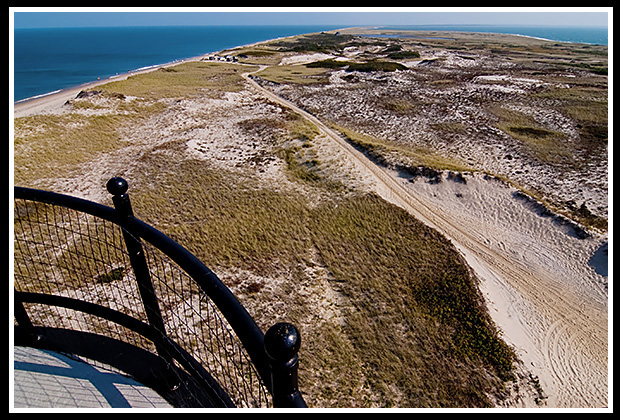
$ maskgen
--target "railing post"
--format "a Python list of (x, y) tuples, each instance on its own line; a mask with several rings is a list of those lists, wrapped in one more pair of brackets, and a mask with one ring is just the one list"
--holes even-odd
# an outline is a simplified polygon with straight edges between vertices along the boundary
[(265, 350), (271, 370), (272, 392), (274, 407), (294, 408), (292, 407), (303, 408), (307, 407), (305, 402), (298, 388), (298, 353), (301, 343), (301, 337), (298, 330), (294, 325), (287, 323), (278, 323), (273, 326), (265, 333), (264, 342)]
[(20, 297), (19, 298), (20, 294), (14, 290), (14, 316), (16, 320), (18, 325), (24, 333), (24, 338), (31, 344), (36, 342), (41, 338), (34, 333), (34, 327), (31, 321)]
[[(127, 193), (128, 187), (128, 183), (122, 178), (118, 177), (114, 177), (107, 182), (106, 187), (109, 193), (113, 195), (112, 200), (119, 217), (121, 223), (124, 239), (127, 249), (147, 318), (150, 324), (158, 333), (162, 337), (154, 339), (154, 343), (158, 353), (168, 364), (170, 369), (172, 365), (172, 358), (166, 350), (163, 340), (166, 336), (166, 332), (161, 312), (151, 279), (150, 273), (141, 241), (129, 231), (125, 222), (129, 221), (134, 216), (129, 197)], [(178, 385), (171, 382), (169, 387), (173, 388)], [(168, 381), (175, 381), (171, 376)]]

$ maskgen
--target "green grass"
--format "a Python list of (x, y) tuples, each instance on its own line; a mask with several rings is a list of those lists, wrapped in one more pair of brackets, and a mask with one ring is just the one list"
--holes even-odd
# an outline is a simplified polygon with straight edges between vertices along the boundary
[(176, 98), (191, 97), (211, 91), (217, 92), (224, 91), (236, 91), (240, 89), (242, 80), (240, 75), (241, 71), (251, 71), (253, 67), (241, 68), (237, 65), (226, 63), (203, 61), (185, 63), (168, 68), (164, 68), (143, 74), (132, 76), (122, 81), (111, 82), (101, 87), (105, 90), (111, 92), (121, 92), (125, 95), (136, 96), (147, 99)]
[(273, 82), (280, 83), (310, 84), (315, 83), (325, 83), (327, 80), (326, 70), (344, 68), (348, 71), (359, 71), (363, 72), (376, 71), (387, 71), (404, 70), (408, 68), (398, 63), (381, 61), (372, 61), (365, 63), (358, 63), (330, 59), (299, 65), (272, 65), (256, 74), (262, 78)]

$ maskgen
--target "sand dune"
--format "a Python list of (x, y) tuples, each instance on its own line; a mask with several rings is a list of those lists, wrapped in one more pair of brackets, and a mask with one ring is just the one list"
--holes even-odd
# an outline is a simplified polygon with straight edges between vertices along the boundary
[[(400, 206), (450, 239), (464, 256), (481, 281), (480, 287), (486, 299), (492, 317), (500, 328), (506, 341), (514, 346), (526, 369), (540, 380), (549, 407), (602, 407), (608, 404), (608, 315), (607, 239), (606, 235), (583, 235), (578, 227), (562, 219), (541, 211), (535, 202), (525, 199), (506, 184), (479, 174), (465, 175), (466, 183), (447, 178), (447, 172), (440, 183), (429, 183), (423, 178), (414, 180), (376, 165), (315, 117), (258, 85), (245, 75), (253, 89), (272, 101), (293, 109), (316, 125), (325, 136), (320, 150), (327, 156), (346, 156), (347, 164), (360, 174), (360, 179), (385, 199)], [(16, 104), (14, 116), (18, 117), (43, 112), (54, 112), (83, 87)], [(519, 401), (515, 405), (532, 405), (531, 401)]]
[(376, 165), (316, 118), (251, 81), (253, 85), (271, 99), (296, 111), (317, 125), (336, 147), (344, 151), (378, 194), (388, 201), (398, 205), (452, 240), (481, 280), (481, 289), (487, 300), (492, 317), (502, 331), (506, 341), (515, 347), (526, 368), (540, 380), (549, 407), (602, 407), (607, 405), (608, 328), (607, 323), (608, 298), (607, 277), (599, 273), (607, 273), (606, 258), (598, 258), (596, 267), (592, 265), (593, 256), (603, 254), (608, 240), (603, 236), (584, 236), (579, 227), (559, 217), (541, 211), (537, 203), (522, 197), (516, 190), (499, 181), (480, 175), (465, 176), (466, 183), (447, 179), (439, 183), (430, 183), (421, 178), (413, 182)]

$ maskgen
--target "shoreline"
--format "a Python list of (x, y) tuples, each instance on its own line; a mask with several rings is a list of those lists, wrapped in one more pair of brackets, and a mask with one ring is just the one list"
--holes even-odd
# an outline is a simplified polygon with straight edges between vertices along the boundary
[(51, 112), (61, 107), (66, 101), (74, 98), (81, 91), (87, 89), (91, 89), (97, 86), (116, 81), (124, 80), (131, 76), (148, 73), (160, 69), (188, 62), (198, 61), (212, 53), (208, 53), (197, 56), (170, 62), (148, 66), (124, 73), (118, 74), (102, 80), (98, 80), (87, 82), (74, 86), (61, 89), (12, 102), (14, 118), (18, 118), (28, 116), (39, 113)]
[[(135, 74), (139, 74), (150, 71), (169, 66), (197, 60), (211, 54), (215, 54), (225, 51), (243, 47), (250, 47), (255, 45), (284, 39), (296, 36), (312, 34), (313, 33), (279, 37), (247, 44), (239, 45), (217, 51), (208, 52), (203, 54), (191, 57), (178, 59), (169, 62), (141, 67), (124, 73), (120, 73), (110, 76), (106, 79), (89, 81), (81, 84), (60, 89), (21, 99), (13, 102), (14, 107), (43, 98), (48, 97), (68, 91), (74, 91), (79, 88), (93, 87), (100, 84), (116, 80), (121, 80)], [(408, 37), (407, 33), (412, 32), (416, 32), (425, 33), (430, 31), (437, 32), (465, 34), (493, 35), (502, 36), (515, 36), (539, 41), (565, 43), (582, 43), (586, 45), (609, 45), (603, 44), (557, 40), (529, 35), (525, 35), (516, 33), (498, 32), (485, 32), (450, 29), (423, 29), (419, 28), (415, 29), (393, 29), (389, 27), (379, 26), (354, 26), (328, 30), (323, 32), (334, 32), (345, 31), (350, 32), (357, 29), (362, 30), (379, 31), (384, 30), (394, 32), (393, 36), (397, 37), (399, 31), (403, 36)], [(372, 36), (378, 34), (356, 34), (362, 36)]]
[[(202, 54), (185, 58), (176, 59), (165, 63), (144, 66), (137, 69), (115, 74), (104, 79), (88, 81), (78, 85), (67, 87), (25, 98), (12, 102), (13, 109), (24, 107), (31, 103), (43, 101), (45, 98), (61, 100), (55, 97), (62, 95), (63, 99), (68, 94), (73, 92), (77, 93), (85, 88), (90, 88), (113, 81), (124, 80), (131, 76), (150, 72), (155, 70), (188, 62), (198, 61), (210, 55), (222, 53), (222, 52), (246, 47), (251, 47), (256, 45), (285, 39), (297, 36), (313, 34), (311, 32), (302, 34), (278, 37), (246, 44), (237, 45), (232, 47), (220, 50), (207, 52)], [(330, 31), (341, 31), (347, 29), (353, 29), (350, 27), (328, 30)], [(18, 119), (18, 116), (13, 117)]]

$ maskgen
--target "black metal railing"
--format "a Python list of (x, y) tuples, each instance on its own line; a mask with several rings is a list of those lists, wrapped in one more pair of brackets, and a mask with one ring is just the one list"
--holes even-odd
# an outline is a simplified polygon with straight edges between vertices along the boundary
[(213, 272), (182, 246), (134, 216), (127, 191), (129, 185), (121, 178), (112, 178), (107, 185), (114, 204), (114, 208), (78, 198), (46, 191), (14, 187), (14, 299), (15, 343), (71, 353), (119, 369), (156, 390), (176, 407), (306, 407), (297, 386), (297, 355), (301, 337), (293, 324), (277, 323), (264, 334), (247, 311)]

